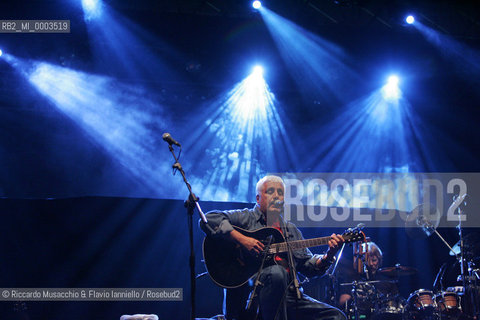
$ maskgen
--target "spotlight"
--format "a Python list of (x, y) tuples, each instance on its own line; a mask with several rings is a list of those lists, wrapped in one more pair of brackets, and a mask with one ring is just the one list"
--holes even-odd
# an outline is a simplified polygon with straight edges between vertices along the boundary
[(96, 0), (82, 0), (82, 4), (85, 9), (89, 11), (93, 11), (97, 8), (98, 4), (98, 1)]
[(390, 75), (387, 81), (387, 82), (382, 89), (383, 97), (387, 100), (397, 100), (401, 97), (401, 92), (398, 86), (399, 82), (399, 78), (395, 75)]
[(261, 1), (255, 0), (257, 1), (253, 1), (252, 5), (254, 9), (258, 9), (262, 6)]
[(414, 16), (410, 15), (408, 15), (405, 20), (408, 24), (412, 24), (416, 21), (415, 20)]
[(263, 76), (263, 67), (259, 65), (258, 65), (253, 68), (253, 72), (252, 73), (256, 75)]
[(100, 17), (102, 13), (102, 5), (101, 0), (82, 0), (82, 6), (84, 11), (85, 17), (88, 20)]
[(1, 57), (3, 53), (1, 49), (0, 50), (0, 55)]
[(392, 75), (388, 78), (387, 83), (387, 85), (394, 86), (398, 86), (399, 80), (398, 76), (394, 75)]

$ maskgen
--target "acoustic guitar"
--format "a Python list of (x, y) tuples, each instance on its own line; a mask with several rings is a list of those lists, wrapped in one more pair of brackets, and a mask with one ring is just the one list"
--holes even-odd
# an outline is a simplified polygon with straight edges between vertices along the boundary
[[(209, 274), (213, 281), (218, 285), (225, 288), (233, 288), (240, 287), (255, 275), (261, 265), (263, 254), (258, 255), (254, 255), (248, 252), (240, 245), (224, 239), (216, 239), (207, 236), (204, 240), (203, 245), (203, 254), (206, 267)], [(285, 255), (288, 250), (283, 234), (278, 230), (274, 228), (268, 227), (261, 228), (254, 231), (248, 231), (233, 225), (234, 229), (246, 236), (254, 238), (267, 245), (269, 239), (271, 239), (264, 266), (266, 267), (277, 263), (275, 255)], [(327, 245), (331, 237), (324, 237), (301, 240), (289, 241), (288, 244), (292, 250)], [(346, 243), (354, 242), (363, 240), (364, 234), (355, 229), (345, 231), (342, 235)]]

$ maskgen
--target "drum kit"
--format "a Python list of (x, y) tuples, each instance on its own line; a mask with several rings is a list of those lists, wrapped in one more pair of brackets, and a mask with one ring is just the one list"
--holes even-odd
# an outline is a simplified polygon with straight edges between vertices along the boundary
[(356, 281), (339, 284), (342, 286), (347, 286), (351, 287), (351, 295), (353, 299), (349, 300), (343, 308), (346, 313), (349, 320), (359, 319), (384, 320), (411, 320), (472, 319), (463, 310), (461, 300), (461, 293), (448, 290), (436, 292), (425, 289), (421, 289), (415, 290), (406, 300), (393, 290), (386, 292), (380, 288), (396, 287), (399, 277), (412, 275), (418, 272), (415, 268), (397, 265), (398, 266), (379, 269), (377, 273), (380, 275), (393, 276), (395, 280), (382, 280)]
[[(408, 300), (399, 296), (397, 286), (399, 278), (416, 274), (418, 269), (397, 264), (393, 267), (388, 267), (377, 270), (376, 274), (382, 277), (377, 277), (385, 280), (356, 281), (340, 284), (340, 286), (351, 288), (351, 299), (347, 301), (344, 310), (349, 320), (363, 319), (368, 320), (440, 320), (473, 319), (480, 320), (480, 233), (471, 233), (466, 236), (462, 234), (461, 223), (458, 228), (460, 240), (452, 247), (443, 239), (434, 226), (420, 216), (416, 221), (427, 236), (436, 233), (448, 247), (451, 255), (456, 257), (461, 270), (456, 282), (462, 285), (446, 288), (443, 284), (443, 277), (448, 266), (447, 262), (440, 268), (433, 285), (433, 290), (423, 289), (416, 290), (409, 295)], [(354, 247), (354, 254), (362, 258), (365, 263), (361, 250), (356, 252)], [(465, 196), (460, 200), (465, 203)]]
[(396, 290), (392, 290), (398, 282), (398, 276), (415, 273), (416, 269), (397, 265), (397, 267), (380, 269), (377, 273), (385, 276), (394, 274), (397, 278), (393, 280), (378, 280), (356, 281), (340, 284), (340, 286), (346, 286), (351, 287), (351, 293), (352, 299), (348, 300), (344, 306), (344, 310), (350, 320), (356, 319), (389, 320), (403, 320), (406, 301), (396, 293)]

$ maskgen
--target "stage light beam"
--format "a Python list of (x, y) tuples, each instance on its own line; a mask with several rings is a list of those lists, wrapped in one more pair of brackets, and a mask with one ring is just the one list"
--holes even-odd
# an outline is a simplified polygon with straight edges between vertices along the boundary
[(47, 63), (20, 59), (5, 53), (5, 60), (29, 81), (31, 85), (60, 111), (71, 119), (86, 132), (89, 138), (103, 146), (108, 153), (122, 165), (135, 177), (151, 190), (168, 190), (169, 186), (164, 181), (165, 174), (169, 173), (171, 169), (170, 165), (159, 164), (157, 160), (158, 145), (163, 143), (158, 138), (158, 134), (166, 125), (162, 106), (152, 98), (145, 89), (139, 86), (120, 82), (114, 78), (92, 74)]
[(260, 9), (261, 5), (262, 6), (261, 2), (257, 0), (258, 1), (253, 1), (252, 6), (254, 9)]
[(263, 76), (263, 68), (258, 65), (253, 68), (252, 73), (243, 81), (232, 97), (235, 97), (235, 105), (241, 110), (241, 114), (244, 119), (251, 119), (256, 118), (265, 120), (266, 118), (265, 111), (269, 103), (271, 103), (270, 98), (271, 93), (270, 92)]
[(297, 84), (301, 94), (309, 100), (327, 100), (321, 103), (337, 104), (349, 100), (354, 91), (350, 83), (360, 81), (360, 79), (350, 66), (351, 62), (345, 51), (339, 46), (322, 38), (287, 19), (266, 8), (262, 7), (259, 11), (288, 69), (293, 79)]
[(292, 132), (287, 133), (286, 127), (277, 107), (274, 95), (263, 76), (263, 68), (257, 66), (252, 68), (245, 78), (236, 84), (229, 90), (211, 102), (204, 113), (209, 118), (201, 119), (196, 131), (189, 133), (190, 139), (185, 145), (191, 145), (190, 151), (203, 159), (200, 163), (196, 163), (195, 170), (199, 173), (192, 178), (192, 188), (202, 190), (203, 198), (214, 199), (218, 201), (247, 201), (256, 195), (255, 184), (259, 177), (269, 172), (279, 172), (280, 168), (290, 161), (289, 167), (297, 163), (290, 139)]
[(463, 75), (466, 79), (473, 80), (478, 79), (478, 75), (480, 72), (480, 52), (471, 46), (448, 34), (448, 31), (440, 26), (436, 25), (439, 30), (436, 30), (418, 21), (413, 25), (426, 39), (429, 42), (437, 48), (443, 57), (455, 65), (454, 71)]

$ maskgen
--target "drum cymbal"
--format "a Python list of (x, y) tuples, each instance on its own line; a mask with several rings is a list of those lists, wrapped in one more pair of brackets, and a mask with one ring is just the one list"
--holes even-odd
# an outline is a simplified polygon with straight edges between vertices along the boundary
[[(464, 253), (469, 256), (471, 256), (469, 258), (477, 256), (480, 254), (480, 245), (478, 244), (480, 241), (480, 234), (473, 232), (475, 233), (470, 233), (465, 236), (464, 239)], [(448, 252), (451, 256), (460, 254), (460, 240), (452, 247), (453, 251)]]
[(377, 271), (380, 274), (391, 277), (404, 276), (416, 274), (418, 270), (412, 267), (397, 265), (393, 267), (388, 267), (382, 268)]
[(398, 281), (396, 280), (372, 280), (368, 281), (357, 281), (346, 283), (342, 283), (339, 285), (343, 286), (362, 285), (366, 285), (382, 283), (395, 283)]

